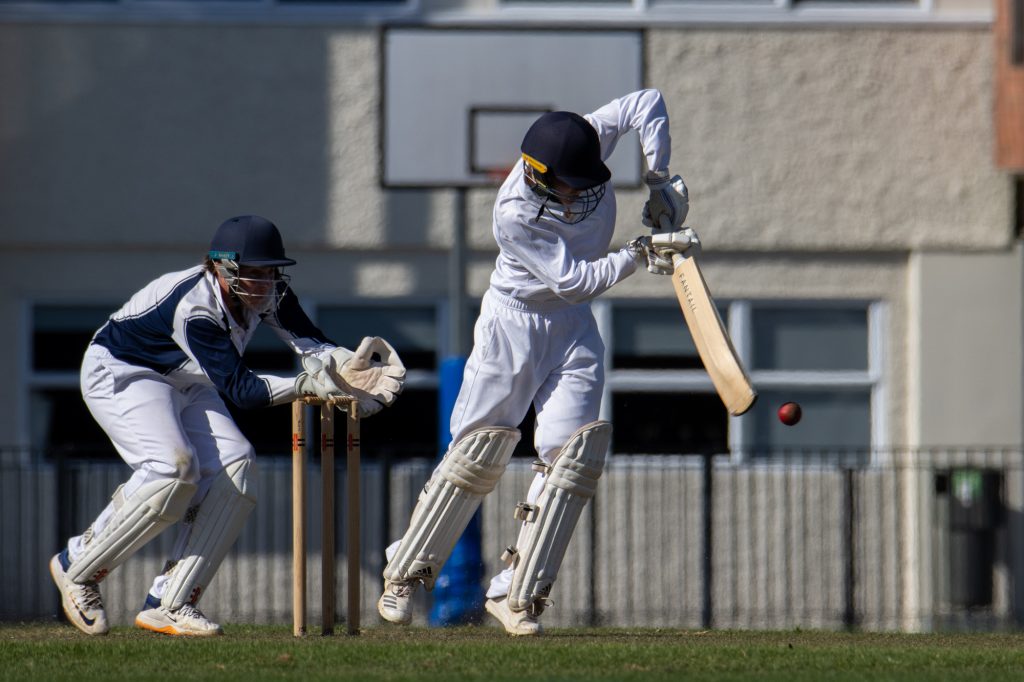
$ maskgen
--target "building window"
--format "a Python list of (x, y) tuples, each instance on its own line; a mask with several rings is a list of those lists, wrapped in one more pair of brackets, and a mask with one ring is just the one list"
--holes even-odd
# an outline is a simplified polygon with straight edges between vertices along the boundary
[(38, 304), (31, 309), (31, 328), (27, 420), (28, 441), (35, 450), (48, 454), (66, 454), (71, 456), (106, 458), (117, 457), (114, 448), (90, 414), (82, 399), (79, 386), (79, 373), (83, 355), (93, 335), (106, 321), (118, 305), (97, 305), (83, 306)]
[[(613, 305), (602, 301), (597, 308), (611, 357), (603, 416), (615, 420), (614, 452), (636, 454), (686, 454), (731, 452), (735, 459), (842, 453), (866, 453), (880, 446), (884, 432), (877, 403), (882, 393), (882, 305), (865, 302), (770, 302), (748, 301), (719, 302), (720, 311), (760, 397), (748, 414), (732, 419), (723, 407), (701, 363), (679, 309), (674, 303), (616, 301)], [(788, 400), (801, 403), (804, 416), (799, 424), (789, 428), (777, 420), (777, 407)]]
[(440, 341), (436, 305), (383, 305), (378, 303), (371, 305), (324, 305), (317, 308), (317, 323), (323, 332), (341, 346), (355, 349), (364, 336), (380, 336), (389, 342), (396, 350), (408, 372), (405, 386), (401, 395), (392, 406), (375, 415), (363, 431), (364, 453), (374, 456), (392, 458), (426, 457), (431, 458), (438, 456), (439, 408), (437, 394), (437, 360)]

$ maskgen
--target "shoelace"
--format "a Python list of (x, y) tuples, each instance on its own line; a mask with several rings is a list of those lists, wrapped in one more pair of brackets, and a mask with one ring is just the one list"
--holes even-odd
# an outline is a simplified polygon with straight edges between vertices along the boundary
[(176, 611), (177, 615), (188, 618), (192, 618), (206, 620), (206, 618), (202, 612), (194, 605), (190, 603), (187, 603), (183, 605)]
[(82, 607), (90, 609), (98, 609), (102, 608), (101, 594), (97, 583), (85, 583), (80, 586), (80, 603)]
[(393, 594), (398, 597), (411, 597), (413, 590), (413, 584), (411, 583), (393, 583), (391, 586)]
[(530, 605), (526, 610), (526, 619), (535, 622), (537, 621), (546, 608), (550, 607), (555, 602), (548, 598), (539, 598)]

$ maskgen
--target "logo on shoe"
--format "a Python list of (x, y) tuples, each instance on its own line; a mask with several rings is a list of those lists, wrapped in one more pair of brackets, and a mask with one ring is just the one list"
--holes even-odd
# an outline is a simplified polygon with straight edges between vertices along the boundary
[(95, 623), (95, 619), (91, 619), (87, 617), (85, 613), (82, 609), (77, 603), (72, 600), (73, 604), (81, 619), (86, 625), (91, 627)]

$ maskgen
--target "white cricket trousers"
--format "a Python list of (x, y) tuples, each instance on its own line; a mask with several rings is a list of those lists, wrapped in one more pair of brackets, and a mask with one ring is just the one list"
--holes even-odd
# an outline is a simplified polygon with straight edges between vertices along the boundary
[[(122, 489), (125, 495), (132, 495), (143, 483), (163, 479), (178, 479), (198, 484), (198, 489), (190, 507), (203, 499), (213, 478), (228, 464), (255, 456), (253, 448), (235, 424), (218, 392), (212, 385), (197, 383), (176, 386), (166, 377), (150, 369), (129, 364), (115, 358), (102, 346), (90, 345), (84, 357), (81, 372), (81, 390), (88, 409), (110, 439), (120, 456), (134, 471)], [(91, 525), (95, 535), (106, 526), (115, 508), (111, 501)], [(75, 536), (67, 543), (72, 562), (83, 553), (82, 536)], [(161, 597), (165, 580), (154, 584), (154, 596)]]
[[(454, 444), (473, 429), (494, 426), (519, 427), (532, 402), (536, 415), (534, 446), (540, 458), (550, 464), (575, 431), (599, 418), (604, 379), (604, 347), (589, 303), (574, 305), (531, 305), (489, 289), (482, 300), (481, 312), (474, 329), (474, 346), (465, 369), (462, 386), (453, 409), (450, 426)], [(495, 599), (508, 593), (514, 571), (510, 567), (492, 578), (486, 595)], [(543, 486), (543, 475), (537, 474), (530, 487), (526, 502), (535, 503)], [(386, 552), (389, 561), (399, 546), (397, 541)]]

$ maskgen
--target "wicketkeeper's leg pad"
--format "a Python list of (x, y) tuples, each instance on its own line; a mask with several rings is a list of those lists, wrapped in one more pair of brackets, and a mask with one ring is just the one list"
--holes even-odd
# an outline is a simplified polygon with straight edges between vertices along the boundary
[(123, 494), (124, 486), (119, 486), (112, 497), (114, 512), (100, 532), (94, 536), (90, 530), (84, 534), (84, 552), (71, 563), (66, 573), (73, 582), (82, 583), (99, 581), (167, 527), (181, 519), (198, 487), (194, 484), (178, 479), (160, 479), (142, 484), (129, 497)]
[(508, 596), (509, 607), (514, 611), (521, 611), (548, 597), (582, 510), (588, 500), (594, 496), (604, 465), (611, 439), (612, 427), (608, 421), (597, 421), (586, 425), (575, 432), (557, 455), (546, 474), (541, 492), (535, 504), (519, 504), (515, 516), (524, 522), (519, 536), (518, 549), (512, 546), (505, 554), (512, 561), (514, 572)]
[(236, 540), (256, 503), (255, 486), (255, 464), (250, 458), (226, 465), (215, 477), (207, 493), (197, 508), (190, 509), (185, 521), (183, 545), (176, 548), (175, 560), (168, 568), (169, 581), (161, 600), (161, 604), (172, 611), (187, 603), (196, 604), (209, 584), (227, 553)]
[(469, 433), (452, 446), (420, 496), (410, 522), (410, 526), (384, 572), (385, 579), (392, 582), (419, 580), (430, 590), (438, 574), (484, 497), (494, 489), (507, 466), (520, 435), (518, 429), (506, 427), (484, 427)]

